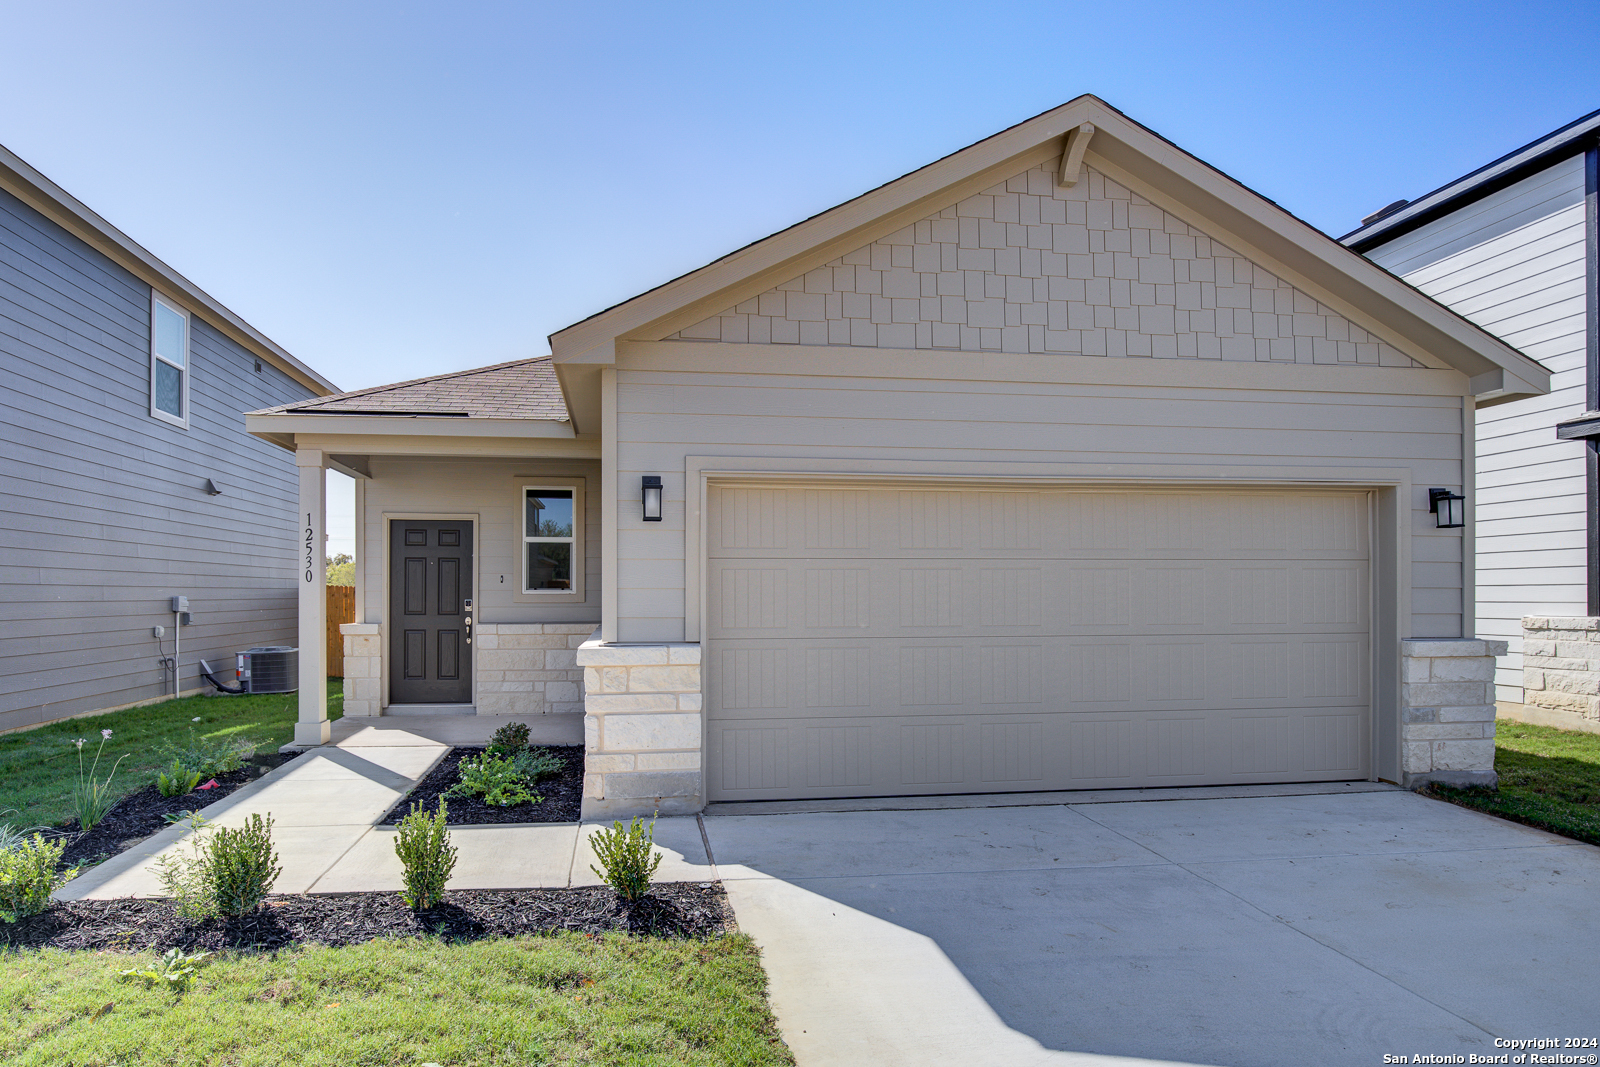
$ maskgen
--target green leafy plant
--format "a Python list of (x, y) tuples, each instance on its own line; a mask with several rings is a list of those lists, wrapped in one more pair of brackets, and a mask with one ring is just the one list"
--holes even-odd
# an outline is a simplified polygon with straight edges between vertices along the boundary
[(181, 745), (169, 742), (160, 747), (160, 754), (186, 769), (194, 771), (202, 780), (237, 771), (256, 753), (261, 741), (240, 735), (213, 739), (197, 736), (191, 725), (186, 743)]
[[(175, 850), (159, 856), (150, 868), (155, 873), (165, 895), (171, 899), (179, 917), (191, 922), (197, 922), (216, 914), (216, 900), (210, 883), (207, 827), (210, 823), (197, 811), (185, 813), (190, 820), (191, 830), (186, 851)], [(168, 816), (167, 821), (174, 823), (181, 821), (185, 815)]]
[(168, 769), (158, 771), (156, 775), (156, 785), (159, 793), (164, 797), (178, 797), (193, 791), (202, 778), (202, 773), (185, 766), (175, 757)]
[[(43, 829), (43, 825), (23, 828), (16, 827), (8, 822), (0, 822), (0, 851), (8, 850), (19, 846), (27, 842), (30, 836)], [(21, 813), (16, 809), (6, 809), (0, 812), (0, 817), (7, 816), (14, 816)]]
[(469, 758), (461, 760), (458, 765), (459, 782), (443, 795), (448, 796), (481, 796), (485, 804), (504, 807), (530, 802), (540, 802), (543, 798), (528, 789), (526, 780), (518, 770), (514, 760), (486, 754), (478, 759)]
[(253, 813), (244, 826), (238, 828), (220, 827), (215, 830), (207, 849), (207, 879), (218, 911), (227, 916), (239, 916), (256, 909), (270, 891), (281, 870), (271, 839), (272, 817)]
[(431, 908), (440, 902), (447, 882), (455, 866), (458, 849), (452, 846), (447, 825), (447, 804), (441, 796), (435, 814), (422, 810), (420, 803), (414, 803), (409, 814), (400, 821), (394, 848), (403, 865), (403, 898), (413, 910)]
[(29, 839), (0, 851), (0, 920), (10, 925), (25, 917), (41, 913), (48, 908), (52, 893), (78, 874), (78, 868), (57, 871), (66, 844), (66, 840), (46, 841), (40, 833), (34, 833)]
[(599, 862), (599, 867), (591, 866), (591, 870), (609, 885), (626, 901), (634, 902), (644, 895), (661, 860), (661, 854), (654, 850), (653, 840), (654, 818), (647, 827), (636, 816), (626, 828), (620, 821), (614, 821), (612, 829), (596, 831), (589, 836), (589, 842)]
[(208, 951), (186, 956), (179, 948), (171, 948), (148, 968), (132, 968), (120, 971), (119, 976), (124, 980), (143, 979), (149, 987), (159, 985), (177, 992), (187, 988), (198, 973), (198, 965), (209, 956)]
[(103, 782), (97, 780), (96, 775), (100, 756), (106, 742), (112, 735), (111, 729), (102, 729), (101, 734), (102, 739), (94, 760), (86, 776), (82, 761), (82, 750), (87, 740), (80, 738), (74, 740), (78, 752), (79, 778), (72, 794), (73, 806), (78, 816), (80, 829), (87, 832), (100, 822), (119, 798), (110, 791), (111, 781), (118, 767), (127, 754), (120, 756)]
[(564, 760), (548, 752), (530, 750), (517, 754), (512, 760), (518, 773), (531, 784), (560, 773), (565, 767)]
[(508, 757), (513, 757), (527, 749), (529, 742), (529, 728), (525, 723), (513, 722), (498, 727), (485, 751), (490, 755)]
[(174, 825), (187, 819), (191, 820), (191, 827), (198, 828), (208, 822), (198, 809), (187, 809), (179, 812), (170, 812), (162, 815), (163, 820), (170, 825)]

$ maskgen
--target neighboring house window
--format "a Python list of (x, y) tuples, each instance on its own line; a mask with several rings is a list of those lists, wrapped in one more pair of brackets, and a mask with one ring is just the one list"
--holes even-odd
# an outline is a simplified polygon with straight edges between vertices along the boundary
[(522, 490), (523, 532), (523, 594), (573, 594), (579, 591), (581, 556), (580, 541), (581, 493), (575, 485), (559, 486), (524, 486)]
[(189, 404), (189, 316), (158, 295), (152, 292), (150, 356), (150, 412), (153, 417), (187, 428)]

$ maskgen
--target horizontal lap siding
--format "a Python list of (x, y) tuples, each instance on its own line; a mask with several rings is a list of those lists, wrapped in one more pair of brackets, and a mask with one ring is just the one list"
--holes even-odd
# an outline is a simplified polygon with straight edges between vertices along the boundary
[[(183, 688), (198, 686), (198, 658), (227, 666), (240, 648), (295, 642), (296, 479), (291, 455), (244, 432), (243, 412), (303, 398), (311, 393), (268, 364), (257, 374), (254, 356), (197, 317), (191, 318), (191, 419), (187, 431), (150, 418), (148, 368), (150, 287), (5, 193), (0, 195), (0, 450), (8, 459), (0, 478), (0, 730), (162, 696), (168, 685), (157, 659), (173, 651), (168, 596), (189, 596), (195, 622), (183, 630)], [(208, 478), (224, 490), (215, 498), (201, 491)], [(159, 651), (150, 627), (167, 626)]]
[[(1063, 385), (622, 370), (618, 371), (619, 639), (627, 642), (683, 639), (684, 456), (805, 457), (826, 461), (991, 462), (997, 474), (1027, 474), (1030, 464), (1072, 462), (1191, 465), (1212, 463), (1325, 466), (1335, 475), (1349, 466), (1410, 466), (1415, 486), (1461, 483), (1461, 400), (1452, 397), (1269, 390)], [(1413, 492), (1412, 636), (1454, 637), (1460, 635), (1460, 535), (1435, 529), (1421, 488)], [(662, 523), (638, 522), (637, 485), (642, 474), (662, 475), (667, 494)]]
[[(479, 585), (478, 620), (488, 624), (598, 622), (600, 615), (600, 508), (599, 463), (592, 460), (485, 460), (373, 457), (370, 462), (372, 478), (366, 482), (360, 558), (363, 562), (363, 603), (357, 605), (357, 620), (376, 624), (386, 618), (384, 559), (388, 536), (384, 514), (475, 514), (479, 516), (477, 573)], [(531, 483), (541, 478), (584, 478), (584, 602), (569, 604), (528, 603), (514, 597), (521, 534), (516, 500), (520, 474)]]
[(1583, 444), (1556, 440), (1553, 426), (1585, 409), (1585, 278), (1583, 157), (1579, 155), (1406, 235), (1370, 254), (1372, 258), (1552, 370), (1552, 393), (1481, 409), (1477, 417), (1476, 569), (1478, 634), (1511, 642), (1496, 677), (1499, 699), (1522, 701), (1521, 619), (1525, 615), (1587, 615), (1586, 498)]

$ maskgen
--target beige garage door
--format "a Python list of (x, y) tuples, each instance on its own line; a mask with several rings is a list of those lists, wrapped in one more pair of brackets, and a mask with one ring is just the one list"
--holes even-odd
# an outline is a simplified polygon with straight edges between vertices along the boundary
[(1369, 543), (1367, 495), (1358, 492), (1029, 490), (735, 486), (713, 487), (710, 500), (707, 644), (708, 784), (711, 800), (844, 797), (1355, 779), (1367, 776), (1369, 743)]

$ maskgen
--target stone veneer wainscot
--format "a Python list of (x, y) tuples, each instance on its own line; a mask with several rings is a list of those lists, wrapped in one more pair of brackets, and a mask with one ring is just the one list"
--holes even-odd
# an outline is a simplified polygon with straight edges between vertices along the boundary
[(584, 670), (586, 755), (583, 812), (584, 819), (693, 813), (703, 808), (701, 646), (692, 642), (632, 645), (601, 643), (597, 632), (577, 650), (577, 662)]
[(1455, 786), (1494, 786), (1498, 780), (1494, 768), (1494, 738), (1496, 710), (1492, 696), (1496, 656), (1506, 654), (1507, 642), (1472, 639), (1403, 640), (1401, 714), (1403, 784), (1410, 789), (1436, 783)]
[(1528, 720), (1564, 728), (1594, 731), (1600, 727), (1600, 617), (1550, 617), (1528, 616), (1523, 619), (1524, 707), (1549, 713)]

